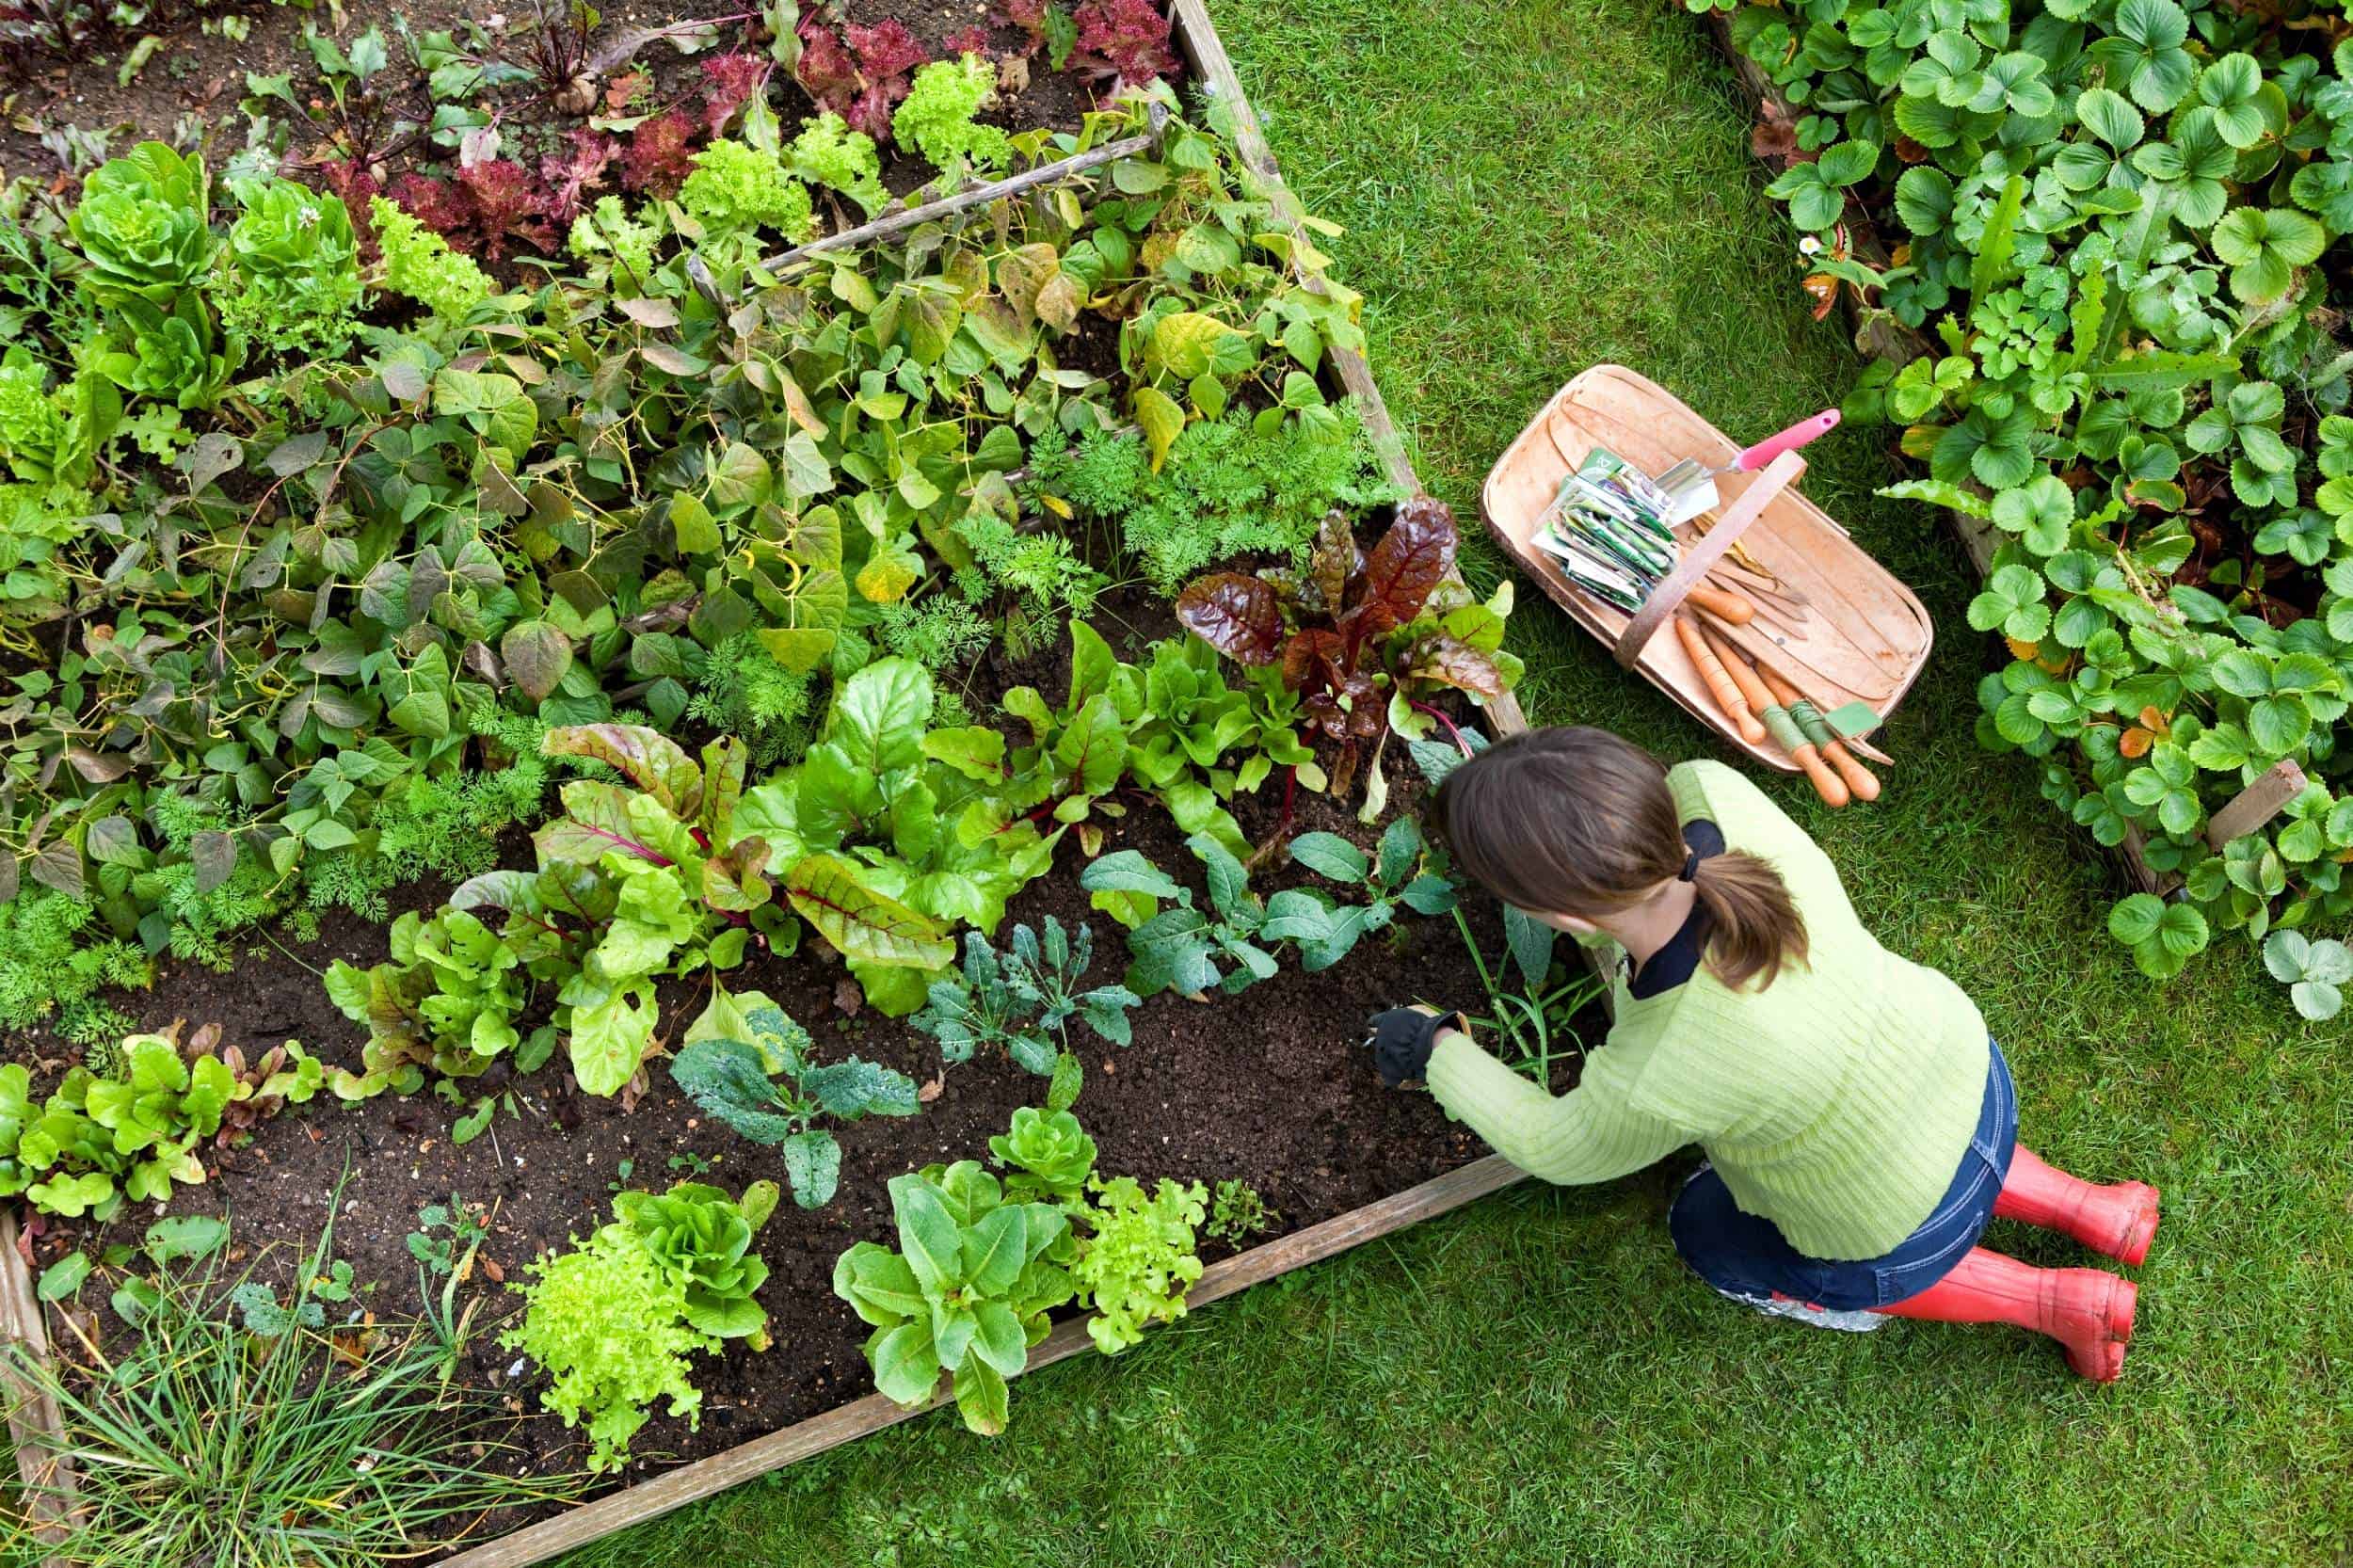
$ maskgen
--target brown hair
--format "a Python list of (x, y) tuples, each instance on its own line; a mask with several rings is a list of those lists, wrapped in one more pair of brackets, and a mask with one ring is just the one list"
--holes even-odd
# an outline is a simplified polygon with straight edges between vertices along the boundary
[[(1459, 867), (1495, 895), (1523, 910), (1591, 919), (1633, 905), (1683, 872), (1688, 854), (1663, 764), (1640, 748), (1604, 729), (1560, 726), (1512, 736), (1456, 768), (1437, 792), (1435, 811), (1439, 827)], [(1692, 881), (1713, 922), (1707, 948), (1707, 966), (1727, 986), (1739, 987), (1755, 976), (1769, 986), (1785, 962), (1803, 963), (1808, 950), (1804, 922), (1777, 870), (1754, 854), (1729, 851), (1698, 860)]]

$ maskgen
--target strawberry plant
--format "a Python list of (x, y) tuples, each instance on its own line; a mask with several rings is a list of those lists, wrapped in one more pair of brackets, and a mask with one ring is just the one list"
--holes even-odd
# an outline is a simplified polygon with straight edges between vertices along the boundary
[[(1771, 188), (1809, 235), (1806, 264), (1818, 298), (1847, 291), (1865, 318), (1920, 329), (1918, 359), (1873, 363), (1845, 406), (1850, 419), (1886, 418), (1927, 475), (1889, 489), (1990, 521), (1998, 548), (1970, 624), (2006, 638), (2012, 662), (1980, 689), (1984, 743), (2043, 760), (2045, 794), (2107, 844), (2137, 832), (2148, 865), (2186, 880), (2189, 909), (2166, 920), (2128, 899), (2110, 926), (2145, 971), (2172, 974), (2215, 929), (2303, 929), (2353, 917), (2342, 867), (2353, 845), (2338, 739), (2353, 687), (2345, 440), (2353, 384), (2334, 329), (2339, 292), (2329, 256), (2353, 222), (2353, 47), (2209, 0), (2128, 0), (2115, 7), (1962, 8), (1907, 14), (1859, 4), (1733, 7), (1734, 42), (1807, 112)], [(2202, 840), (2215, 810), (2281, 760), (2301, 767), (2318, 793), (2228, 846)], [(1901, 264), (1865, 266), (1844, 242), (1861, 221), (1877, 225)]]

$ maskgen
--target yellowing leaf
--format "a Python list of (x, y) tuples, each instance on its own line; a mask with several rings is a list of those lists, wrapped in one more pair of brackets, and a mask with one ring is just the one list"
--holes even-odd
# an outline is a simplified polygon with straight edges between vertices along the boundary
[(1160, 469), (1174, 441), (1183, 431), (1186, 422), (1184, 410), (1176, 401), (1154, 387), (1142, 386), (1135, 389), (1131, 397), (1131, 409), (1144, 434), (1151, 455), (1151, 466), (1155, 472)]

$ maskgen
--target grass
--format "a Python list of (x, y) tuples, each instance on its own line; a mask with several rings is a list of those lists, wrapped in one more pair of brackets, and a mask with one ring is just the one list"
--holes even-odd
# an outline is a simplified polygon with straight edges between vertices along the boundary
[[(1090, 1357), (1021, 1380), (1009, 1437), (984, 1444), (934, 1415), (573, 1557), (585, 1564), (1365, 1564), (2019, 1562), (2344, 1564), (2352, 1532), (2353, 1105), (2345, 1030), (2300, 1024), (2236, 937), (2166, 987), (2141, 980), (2103, 929), (2119, 873), (2040, 798), (2031, 763), (1980, 754), (1970, 731), (1985, 646), (1964, 628), (1965, 566), (1928, 512), (1870, 498), (1889, 471), (1880, 437), (1843, 430), (1813, 449), (1808, 489), (1928, 600), (1946, 639), (1885, 743), (1900, 762), (1880, 805), (1833, 816), (1785, 782), (1775, 792), (1826, 844), (1885, 941), (1955, 975), (1980, 1001), (2018, 1071), (2028, 1140), (2070, 1169), (2160, 1182), (2168, 1202), (2125, 1382), (2101, 1390), (2070, 1377), (2053, 1347), (2012, 1331), (1898, 1322), (1867, 1338), (1818, 1334), (1731, 1310), (1681, 1271), (1662, 1223), (1683, 1160), (1599, 1190), (1518, 1190), (1209, 1309), (1113, 1362)], [(1698, 23), (1657, 0), (1227, 0), (1214, 8), (1289, 177), (1314, 209), (1350, 228), (1330, 248), (1367, 299), (1373, 367), (1433, 488), (1470, 518), (1483, 470), (1539, 403), (1579, 367), (1614, 359), (1663, 381), (1728, 430), (1755, 437), (1835, 400), (1855, 364), (1836, 331), (1804, 317), (1784, 223), (1760, 194), (1741, 111)], [(1609, 725), (1670, 756), (1709, 751), (1698, 728), (1530, 596), (1513, 626), (1534, 718)], [(2056, 1239), (2001, 1224), (1990, 1240), (2041, 1263), (2078, 1260)]]

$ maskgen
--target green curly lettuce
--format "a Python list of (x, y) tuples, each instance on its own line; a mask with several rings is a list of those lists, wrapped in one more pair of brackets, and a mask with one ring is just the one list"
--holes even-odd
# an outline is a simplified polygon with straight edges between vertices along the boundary
[(1095, 1197), (1089, 1214), (1093, 1229), (1072, 1271), (1083, 1301), (1091, 1303), (1096, 1315), (1087, 1322), (1090, 1336), (1104, 1353), (1116, 1353), (1138, 1343), (1149, 1323), (1173, 1321), (1186, 1313), (1185, 1292), (1202, 1272), (1194, 1229), (1204, 1220), (1207, 1192), (1201, 1183), (1181, 1184), (1163, 1177), (1149, 1197), (1132, 1177), (1089, 1182)]
[(371, 214), (383, 259), (383, 287), (422, 303), (435, 315), (460, 322), (493, 293), (492, 282), (471, 259), (452, 251), (446, 242), (397, 204), (380, 196), (371, 199)]
[(814, 232), (813, 210), (808, 189), (789, 173), (777, 152), (719, 138), (696, 155), (693, 168), (679, 191), (680, 205), (709, 232), (722, 234), (765, 227), (798, 242)]
[(988, 62), (968, 52), (955, 61), (935, 61), (918, 71), (908, 96), (895, 111), (891, 125), (895, 140), (917, 151), (943, 172), (967, 165), (999, 170), (1006, 168), (1013, 152), (1006, 133), (995, 127), (974, 123), (973, 116), (995, 98), (997, 74)]
[(874, 141), (868, 134), (849, 128), (840, 116), (827, 110), (807, 122), (785, 154), (792, 172), (806, 182), (834, 189), (853, 199), (871, 218), (888, 203), (890, 195), (881, 182), (879, 157)]
[(686, 1320), (686, 1286), (666, 1270), (636, 1230), (617, 1222), (600, 1228), (584, 1247), (528, 1265), (536, 1279), (519, 1288), (528, 1303), (521, 1324), (501, 1336), (501, 1345), (531, 1357), (551, 1379), (541, 1402), (568, 1425), (584, 1427), (594, 1447), (587, 1466), (593, 1473), (616, 1469), (627, 1462), (629, 1443), (645, 1423), (654, 1400), (667, 1399), (669, 1414), (697, 1426), (702, 1397), (689, 1380), (689, 1353), (718, 1350), (720, 1341), (695, 1329)]

